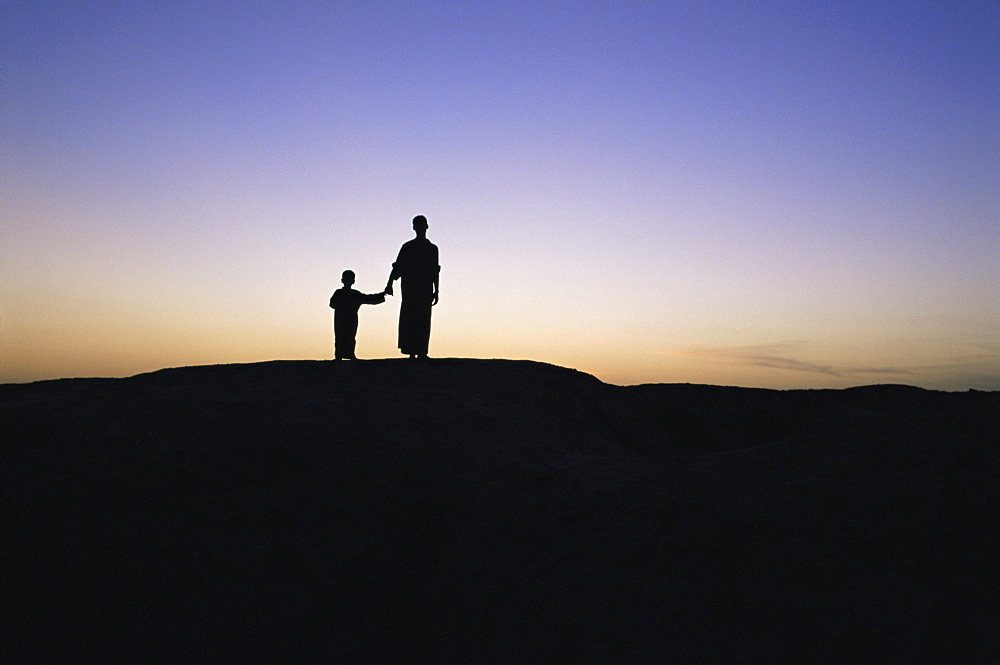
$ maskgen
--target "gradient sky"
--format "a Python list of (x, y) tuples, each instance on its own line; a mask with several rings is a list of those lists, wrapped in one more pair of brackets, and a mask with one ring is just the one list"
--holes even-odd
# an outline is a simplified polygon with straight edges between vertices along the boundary
[[(169, 366), (332, 357), (330, 296), (343, 269), (354, 269), (360, 291), (380, 292), (414, 214), (425, 214), (442, 259), (441, 301), (434, 311), (431, 356), (530, 359), (574, 367), (614, 383), (685, 382), (784, 388), (899, 383), (949, 390), (1000, 389), (1000, 15), (996, 2), (461, 2), (1, 1), (2, 139), (0, 158), (0, 382), (76, 376), (124, 376)], [(357, 354), (370, 358), (400, 357), (394, 343), (399, 297), (361, 311)]]

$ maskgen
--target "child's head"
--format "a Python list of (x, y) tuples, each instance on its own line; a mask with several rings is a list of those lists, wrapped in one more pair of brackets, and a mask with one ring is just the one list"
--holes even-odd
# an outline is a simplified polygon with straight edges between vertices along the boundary
[(351, 287), (355, 281), (355, 273), (350, 270), (345, 270), (342, 274), (342, 282), (345, 287)]

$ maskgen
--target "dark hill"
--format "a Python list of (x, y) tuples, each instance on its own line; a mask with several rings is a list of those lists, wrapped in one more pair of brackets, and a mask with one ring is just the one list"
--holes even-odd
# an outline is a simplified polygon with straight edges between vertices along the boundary
[(690, 385), (610, 386), (579, 372), (532, 362), (469, 360), (353, 362), (303, 361), (170, 369), (125, 379), (83, 379), (0, 385), (2, 451), (4, 614), (2, 641), (5, 662), (498, 662), (988, 662), (999, 657), (995, 536), (1000, 514), (1000, 393), (942, 393), (901, 386), (875, 386), (835, 391), (774, 391)]

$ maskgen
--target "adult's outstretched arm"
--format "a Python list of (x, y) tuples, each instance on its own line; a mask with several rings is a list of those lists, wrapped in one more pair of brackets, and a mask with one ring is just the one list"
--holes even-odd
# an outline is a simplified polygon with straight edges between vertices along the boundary
[(400, 277), (399, 272), (397, 267), (397, 263), (393, 263), (393, 267), (390, 273), (384, 292), (386, 295), (393, 296), (393, 289), (392, 285), (394, 281)]

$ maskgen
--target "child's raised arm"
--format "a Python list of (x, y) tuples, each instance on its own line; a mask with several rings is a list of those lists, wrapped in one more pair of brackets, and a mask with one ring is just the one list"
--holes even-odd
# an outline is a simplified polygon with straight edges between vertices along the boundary
[(382, 304), (385, 300), (384, 293), (379, 293), (377, 294), (362, 294), (361, 300), (362, 304), (369, 304), (373, 305)]

